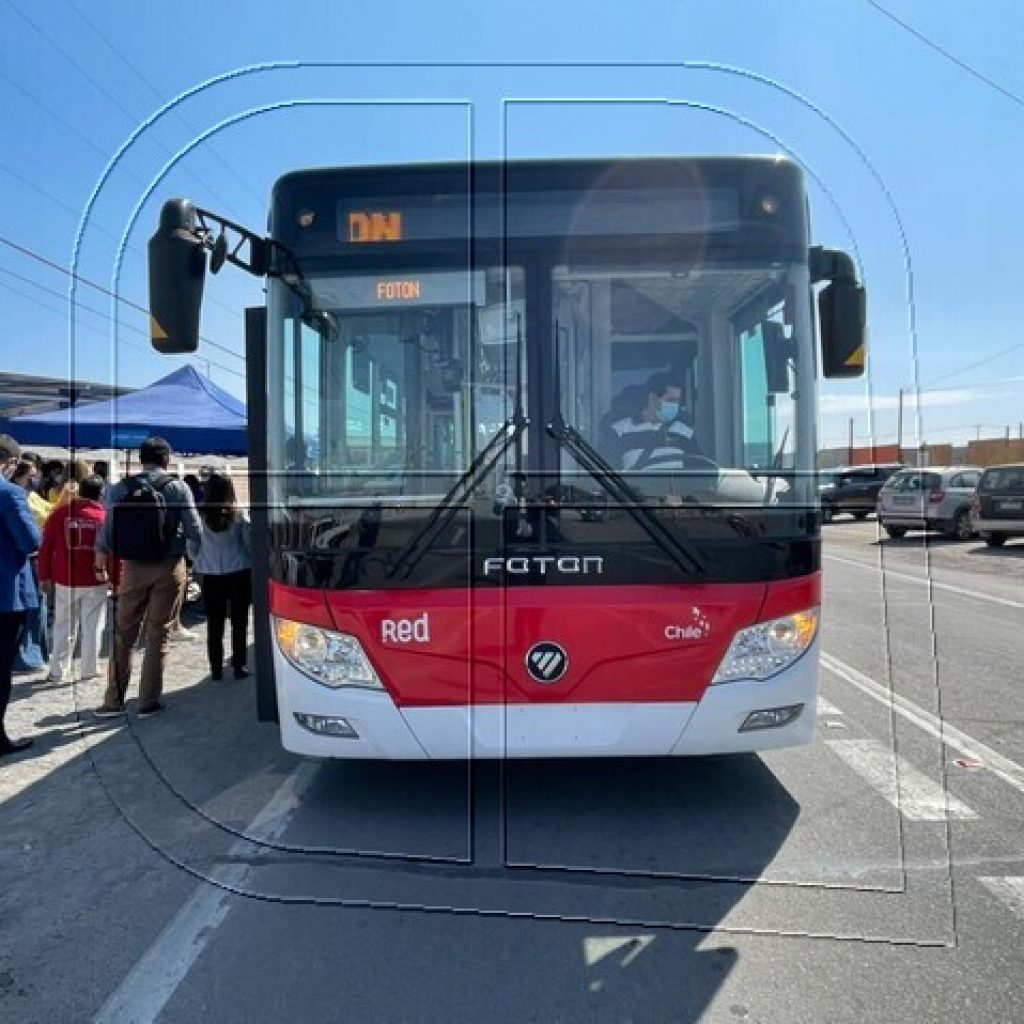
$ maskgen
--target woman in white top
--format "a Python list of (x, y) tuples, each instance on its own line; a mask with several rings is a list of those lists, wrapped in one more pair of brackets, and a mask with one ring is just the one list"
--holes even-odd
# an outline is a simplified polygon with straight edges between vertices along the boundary
[(212, 679), (221, 679), (223, 675), (225, 621), (231, 617), (231, 662), (236, 680), (249, 675), (246, 665), (248, 616), (252, 600), (250, 525), (247, 515), (238, 505), (231, 478), (214, 473), (207, 481), (202, 504), (198, 507), (203, 531), (199, 544), (189, 543), (188, 553), (193, 562), (193, 571), (201, 576), (202, 597), (207, 617), (207, 647)]

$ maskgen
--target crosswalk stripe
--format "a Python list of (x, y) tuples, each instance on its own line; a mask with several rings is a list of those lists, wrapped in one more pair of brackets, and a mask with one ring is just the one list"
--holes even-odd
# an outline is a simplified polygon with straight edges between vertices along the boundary
[(913, 724), (926, 733), (940, 740), (944, 746), (955, 750), (967, 757), (975, 758), (983, 762), (987, 771), (997, 776), (1020, 792), (1024, 794), (1024, 766), (1020, 765), (905, 698), (893, 693), (885, 686), (832, 655), (822, 651), (821, 661), (823, 667)]
[(841, 716), (842, 712), (834, 705), (819, 695), (817, 703), (817, 711), (819, 715), (830, 716)]
[(825, 558), (833, 561), (855, 566), (869, 571), (882, 572), (888, 578), (928, 585), (934, 591), (944, 591), (1012, 608), (1024, 609), (1024, 603), (1015, 600), (973, 590), (937, 581), (930, 576), (920, 576), (902, 572), (875, 564), (869, 564), (859, 560), (828, 554)]
[(826, 741), (826, 745), (908, 820), (923, 821), (941, 821), (949, 818), (963, 820), (976, 819), (978, 814), (900, 756), (898, 759), (883, 743), (868, 739), (846, 740)]
[(1017, 916), (1024, 919), (1024, 877), (979, 877), (979, 881), (995, 896)]
[[(206, 883), (200, 883), (172, 920), (135, 965), (126, 974), (93, 1019), (93, 1024), (153, 1024), (230, 910), (234, 898), (228, 890)], [(282, 783), (248, 827), (247, 834), (254, 840), (273, 840), (282, 835), (319, 770), (319, 764), (307, 761), (300, 764)], [(223, 865), (214, 869), (213, 878), (231, 888), (244, 888), (255, 870), (251, 857), (252, 847), (249, 841), (239, 838), (229, 848)]]
[(656, 939), (655, 935), (638, 934), (631, 936), (589, 936), (584, 938), (584, 958), (587, 966), (592, 966), (611, 955), (621, 952), (623, 954), (618, 966), (627, 967)]

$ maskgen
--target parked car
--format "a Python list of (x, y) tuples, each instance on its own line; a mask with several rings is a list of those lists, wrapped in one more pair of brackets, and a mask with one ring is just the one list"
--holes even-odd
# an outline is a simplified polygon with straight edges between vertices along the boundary
[(837, 514), (848, 513), (860, 521), (876, 510), (877, 497), (886, 481), (895, 473), (904, 468), (901, 464), (879, 464), (849, 467), (823, 472), (819, 478), (819, 496), (824, 522), (830, 522)]
[(990, 547), (1001, 547), (1009, 537), (1024, 536), (1024, 463), (988, 467), (982, 475), (972, 505), (973, 527)]
[(890, 537), (901, 538), (910, 530), (939, 531), (961, 541), (969, 540), (974, 534), (971, 516), (971, 502), (982, 472), (979, 467), (956, 466), (901, 470), (888, 480), (879, 493), (877, 512), (878, 521)]

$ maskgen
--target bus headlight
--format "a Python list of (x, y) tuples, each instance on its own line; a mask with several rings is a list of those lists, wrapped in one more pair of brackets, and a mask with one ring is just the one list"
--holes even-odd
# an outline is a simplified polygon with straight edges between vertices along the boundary
[(275, 634), (279, 648), (290, 664), (314, 681), (333, 688), (348, 686), (377, 689), (384, 689), (381, 682), (357, 638), (350, 634), (337, 632), (283, 618), (275, 618)]
[(797, 613), (754, 625), (737, 632), (712, 681), (713, 684), (729, 682), (743, 679), (764, 680), (787, 668), (802, 656), (814, 641), (818, 626), (818, 608), (812, 608)]

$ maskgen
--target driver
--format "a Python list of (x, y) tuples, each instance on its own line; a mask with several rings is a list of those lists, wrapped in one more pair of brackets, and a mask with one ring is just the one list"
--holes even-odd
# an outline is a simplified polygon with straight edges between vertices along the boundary
[(682, 389), (673, 375), (667, 372), (653, 374), (645, 385), (634, 392), (634, 412), (609, 422), (604, 446), (609, 462), (624, 471), (640, 472), (684, 470), (686, 457), (702, 455), (694, 441), (694, 430), (684, 416), (682, 408)]

